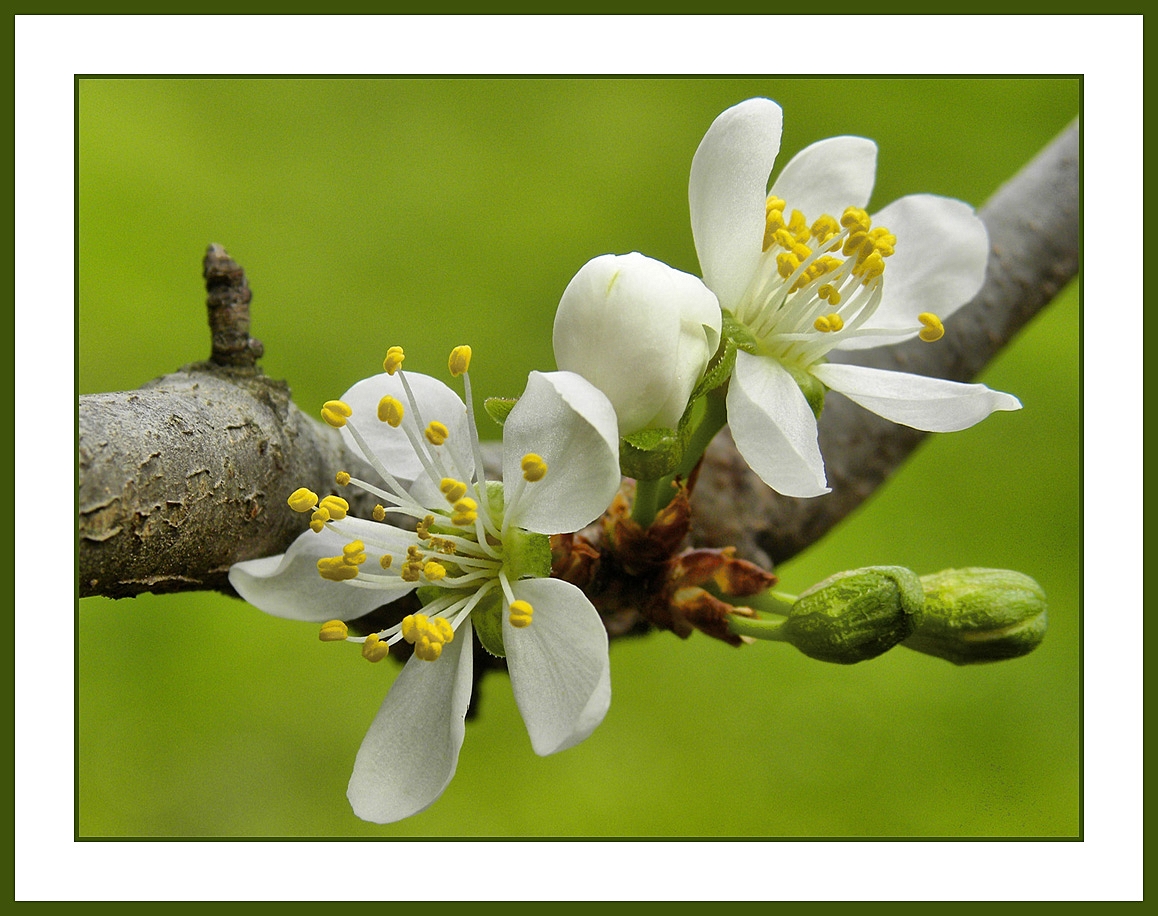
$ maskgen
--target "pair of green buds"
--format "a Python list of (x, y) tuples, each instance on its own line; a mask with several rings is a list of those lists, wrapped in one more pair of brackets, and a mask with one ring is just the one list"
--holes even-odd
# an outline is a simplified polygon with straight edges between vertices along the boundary
[(730, 617), (730, 629), (738, 635), (790, 643), (807, 656), (830, 663), (851, 664), (871, 658), (899, 645), (961, 665), (1004, 660), (1028, 654), (1042, 642), (1048, 624), (1045, 592), (1031, 577), (1009, 570), (978, 568), (951, 569), (921, 577), (905, 567), (879, 566), (837, 573), (796, 597), (771, 592), (748, 599), (760, 614), (760, 618)]

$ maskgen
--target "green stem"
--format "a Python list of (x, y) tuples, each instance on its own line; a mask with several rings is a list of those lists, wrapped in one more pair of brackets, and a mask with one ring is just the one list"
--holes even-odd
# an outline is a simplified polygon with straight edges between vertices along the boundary
[(661, 480), (637, 479), (635, 497), (632, 509), (632, 517), (643, 529), (649, 527), (654, 519), (658, 510), (658, 502)]
[(766, 641), (788, 641), (782, 633), (784, 625), (788, 618), (782, 615), (771, 615), (759, 618), (749, 618), (732, 614), (728, 618), (728, 625), (731, 632), (738, 635)]
[(674, 474), (685, 478), (691, 473), (713, 439), (726, 423), (727, 418), (725, 394), (726, 389), (722, 386), (709, 392), (704, 397), (704, 414), (699, 423), (691, 434), (681, 462)]

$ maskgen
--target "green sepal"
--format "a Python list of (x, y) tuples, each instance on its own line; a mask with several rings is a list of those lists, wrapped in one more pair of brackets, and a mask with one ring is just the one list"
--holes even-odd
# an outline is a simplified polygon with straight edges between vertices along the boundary
[(792, 606), (778, 636), (811, 658), (836, 664), (852, 664), (878, 656), (912, 635), (923, 619), (924, 593), (920, 579), (912, 571), (902, 567), (878, 566), (837, 573), (802, 593)]
[(679, 466), (686, 445), (687, 431), (668, 428), (654, 428), (642, 430), (622, 439), (620, 445), (620, 462), (622, 474), (629, 477), (649, 480), (661, 478), (671, 473)]
[(550, 538), (546, 535), (511, 526), (506, 532), (503, 540), (504, 560), (504, 570), (510, 582), (528, 578), (546, 578), (550, 576), (552, 560)]
[(689, 399), (689, 404), (694, 404), (699, 398), (723, 384), (730, 378), (735, 365), (737, 348), (734, 342), (727, 338), (723, 338), (720, 348), (697, 386)]
[(505, 657), (505, 647), (503, 639), (502, 616), (504, 604), (501, 591), (496, 589), (489, 592), (475, 607), (471, 612), (471, 621), (473, 628), (485, 650), (490, 654), (497, 657)]
[(799, 369), (792, 365), (782, 364), (789, 372), (805, 397), (808, 404), (816, 419), (819, 420), (823, 409), (827, 387), (818, 379), (810, 373)]
[(736, 319), (727, 311), (722, 311), (722, 327), (721, 332), (722, 340), (729, 342), (736, 348), (754, 354), (759, 351), (759, 344), (757, 339), (747, 327)]
[(488, 415), (497, 423), (502, 426), (512, 410), (517, 403), (518, 398), (489, 397), (484, 400), (484, 408)]

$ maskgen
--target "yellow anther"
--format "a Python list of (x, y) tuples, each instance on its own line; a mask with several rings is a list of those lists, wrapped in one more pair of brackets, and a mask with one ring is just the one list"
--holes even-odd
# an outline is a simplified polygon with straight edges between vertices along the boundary
[(407, 615), (403, 620), (401, 624), (401, 631), (404, 638), (410, 643), (414, 643), (418, 637), (419, 628), (425, 626), (428, 618), (422, 614), (415, 615)]
[(509, 621), (512, 626), (518, 628), (524, 628), (530, 625), (532, 621), (533, 609), (529, 603), (523, 600), (517, 600), (510, 603), (510, 608)]
[(805, 218), (802, 212), (794, 209), (788, 222), (788, 229), (796, 240), (802, 242), (807, 240), (811, 234)]
[(468, 371), (472, 355), (472, 350), (470, 346), (466, 345), (461, 345), (455, 347), (451, 352), (448, 363), (450, 374), (455, 377), (459, 377)]
[(838, 290), (831, 284), (821, 284), (817, 291), (818, 297), (827, 301), (833, 305), (837, 305), (841, 302), (842, 297)]
[(871, 241), (866, 233), (861, 231), (853, 231), (846, 239), (842, 247), (842, 254), (846, 256), (856, 256), (858, 260), (862, 260), (875, 249)]
[(895, 253), (896, 237), (884, 227), (877, 227), (869, 232), (869, 237), (873, 242), (876, 248), (884, 257), (888, 257)]
[(826, 316), (822, 316), (817, 318), (814, 323), (815, 329), (823, 333), (840, 331), (844, 327), (844, 322), (838, 314), (833, 313)]
[(391, 568), (393, 561), (392, 555), (388, 554), (381, 555), (380, 561), (379, 561), (381, 568), (386, 569)]
[(335, 428), (340, 428), (344, 426), (347, 420), (352, 414), (352, 410), (346, 403), (336, 400), (332, 400), (326, 402), (323, 406), (321, 414), (325, 422), (329, 425)]
[(328, 510), (324, 508), (319, 508), (313, 514), (309, 526), (315, 533), (319, 533), (324, 529), (326, 524), (330, 519), (330, 514)]
[(920, 339), (926, 342), (933, 342), (940, 339), (944, 334), (944, 327), (941, 321), (935, 314), (926, 312), (918, 315), (918, 320), (922, 323), (923, 327), (919, 334)]
[(454, 526), (465, 527), (472, 525), (476, 522), (478, 516), (476, 511), (468, 511), (466, 512), (456, 512), (451, 515), (451, 521)]
[(416, 545), (410, 544), (407, 548), (407, 552), (408, 558), (413, 559), (420, 560), (424, 558), (424, 555), (421, 549)]
[(404, 408), (401, 402), (392, 396), (386, 395), (380, 401), (377, 409), (377, 413), (379, 420), (386, 423), (395, 428), (399, 427), (403, 419), (404, 413)]
[(854, 269), (853, 273), (862, 277), (865, 284), (882, 275), (885, 269), (885, 263), (883, 258), (880, 253), (875, 250)]
[(320, 509), (325, 509), (333, 520), (341, 520), (345, 518), (349, 510), (349, 503), (341, 497), (331, 495), (323, 498), (320, 504)]
[(371, 633), (365, 639), (363, 643), (361, 653), (364, 658), (371, 662), (377, 662), (387, 657), (389, 653), (389, 645), (378, 637), (377, 634)]
[(421, 660), (431, 662), (436, 661), (441, 655), (443, 644), (425, 637), (422, 637), (416, 642), (414, 648), (414, 654)]
[(830, 215), (824, 214), (813, 222), (810, 231), (811, 235), (817, 242), (823, 244), (840, 232), (840, 225), (835, 218)]
[(547, 464), (543, 458), (537, 454), (533, 453), (528, 453), (522, 458), (521, 467), (524, 479), (529, 482), (535, 482), (540, 480), (546, 475), (548, 468)]
[(862, 232), (867, 232), (871, 226), (871, 220), (866, 211), (857, 207), (850, 206), (845, 209), (840, 220), (841, 225), (850, 229), (858, 229)]
[(445, 555), (454, 555), (457, 551), (457, 546), (451, 541), (444, 538), (436, 537), (430, 537), (429, 542), (431, 549)]
[(317, 567), (320, 577), (332, 581), (341, 581), (355, 578), (358, 574), (358, 567), (345, 562), (345, 557), (324, 557), (317, 560)]
[(392, 375), (400, 368), (405, 357), (403, 348), (398, 346), (392, 346), (388, 350), (383, 363), (383, 368), (388, 374)]
[(446, 618), (442, 617), (437, 617), (431, 622), (438, 636), (442, 642), (447, 643), (452, 642), (454, 638), (454, 631), (452, 626)]
[(423, 575), (429, 581), (437, 581), (443, 578), (447, 575), (447, 571), (445, 567), (436, 561), (431, 560), (426, 562), (423, 568)]
[(342, 620), (330, 620), (322, 625), (319, 634), (320, 641), (340, 641), (345, 640), (348, 636), (348, 627)]
[(314, 509), (317, 504), (318, 499), (317, 494), (307, 488), (303, 487), (296, 490), (288, 497), (287, 502), (293, 511), (303, 513)]
[(780, 276), (785, 279), (789, 278), (796, 270), (800, 265), (799, 261), (790, 251), (777, 255), (777, 269)]
[(375, 521), (382, 522), (386, 516), (386, 510), (381, 504), (377, 504), (372, 511), (372, 517)]
[(425, 437), (432, 445), (439, 446), (445, 443), (449, 435), (449, 430), (445, 425), (438, 421), (431, 421), (427, 426), (425, 432)]
[(787, 203), (782, 199), (774, 195), (769, 195), (766, 199), (766, 213), (774, 210), (778, 210), (782, 213)]
[(421, 541), (429, 538), (429, 533), (430, 527), (434, 524), (435, 520), (433, 515), (427, 515), (416, 525), (416, 533)]
[(443, 645), (453, 641), (454, 633), (452, 626), (445, 618), (439, 617), (431, 619), (422, 614), (405, 616), (401, 625), (401, 631), (404, 638), (414, 645), (414, 653), (420, 660), (433, 661), (440, 656)]
[(365, 544), (360, 540), (356, 540), (346, 544), (343, 548), (343, 560), (348, 564), (356, 566), (366, 562), (367, 557), (365, 551)]
[(775, 199), (783, 206), (783, 201), (769, 197), (768, 205), (766, 209), (766, 224), (762, 248), (765, 252), (776, 243), (779, 233), (786, 231), (786, 225), (783, 218), (782, 208), (773, 208), (772, 203)]
[(401, 565), (400, 576), (404, 581), (411, 582), (416, 582), (420, 577), (420, 569), (418, 565), (408, 560)]
[(453, 507), (456, 512), (465, 512), (477, 510), (477, 503), (474, 499), (464, 496), (455, 502)]
[(440, 485), (440, 490), (443, 494), (448, 502), (453, 504), (464, 496), (468, 489), (466, 483), (450, 478), (442, 478)]
[(778, 230), (775, 234), (775, 241), (781, 247), (787, 250), (791, 250), (797, 242), (792, 233), (785, 227)]
[(338, 471), (335, 477), (336, 484), (343, 487), (347, 486), (351, 480), (351, 476), (348, 472), (342, 471)]

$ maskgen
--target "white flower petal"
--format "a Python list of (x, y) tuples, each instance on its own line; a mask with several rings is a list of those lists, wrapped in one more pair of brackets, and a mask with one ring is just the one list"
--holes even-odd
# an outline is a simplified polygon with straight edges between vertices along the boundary
[(472, 632), (469, 619), (461, 625), (436, 661), (426, 662), (413, 655), (391, 687), (359, 749), (347, 793), (356, 816), (377, 823), (390, 823), (420, 812), (437, 800), (453, 777), (465, 732), (465, 718), (472, 690)]
[(757, 269), (762, 253), (768, 180), (779, 149), (783, 118), (781, 108), (769, 99), (757, 98), (740, 103), (719, 115), (707, 131), (693, 158), (689, 186), (689, 201), (693, 235), (705, 283), (716, 295), (722, 308), (733, 312)]
[[(526, 389), (504, 424), (503, 477), (507, 501), (506, 522), (528, 530), (548, 534), (577, 531), (598, 518), (610, 504), (620, 482), (617, 421), (613, 407), (606, 397), (587, 380), (571, 372), (530, 373)], [(543, 479), (525, 484), (523, 495), (511, 503), (522, 476), (521, 461), (528, 452), (541, 456), (549, 467)]]
[[(404, 406), (403, 425), (424, 442), (425, 425), (437, 420), (447, 426), (450, 436), (437, 450), (445, 465), (458, 467), (463, 478), (467, 480), (474, 469), (467, 414), (461, 398), (441, 381), (421, 373), (407, 372), (406, 377), (421, 413), (421, 425), (416, 417), (403, 388), (400, 374), (391, 375), (382, 373), (358, 382), (341, 397), (354, 411), (351, 419), (375, 456), (398, 481), (406, 483), (421, 481), (426, 485), (422, 492), (425, 496), (431, 488), (427, 475), (423, 473), (423, 465), (403, 427), (396, 428), (379, 420), (377, 414), (379, 402), (386, 395), (394, 397)], [(341, 432), (349, 448), (369, 459), (357, 443), (349, 429), (344, 427)], [(435, 485), (432, 492), (439, 494)]]
[(923, 376), (850, 365), (830, 363), (814, 367), (813, 374), (832, 389), (838, 391), (865, 408), (891, 421), (925, 431), (946, 432), (961, 430), (973, 426), (995, 411), (1008, 411), (1020, 409), (1021, 405), (1016, 397), (978, 384), (966, 384)]
[(838, 220), (847, 206), (864, 207), (870, 199), (875, 179), (877, 148), (875, 142), (861, 137), (839, 136), (816, 142), (797, 153), (782, 170), (773, 184), (770, 193), (786, 201), (785, 218), (795, 209), (801, 210), (810, 224), (822, 214), (831, 215)]
[(533, 609), (532, 624), (523, 628), (512, 627), (506, 614), (503, 619), (503, 636), (513, 692), (536, 753), (543, 756), (567, 749), (585, 739), (601, 723), (609, 707), (611, 693), (607, 634), (598, 613), (579, 588), (558, 579), (529, 579), (511, 583), (515, 598), (529, 602)]
[(727, 410), (729, 426), (738, 450), (755, 473), (771, 488), (784, 495), (798, 497), (813, 497), (829, 492), (818, 442), (815, 417), (798, 385), (787, 370), (775, 359), (739, 351), (727, 396)]
[(414, 538), (387, 525), (350, 517), (342, 521), (343, 534), (328, 527), (318, 533), (307, 531), (298, 537), (285, 554), (234, 564), (229, 571), (229, 582), (245, 600), (259, 609), (274, 616), (303, 621), (324, 622), (332, 619), (353, 620), (413, 590), (415, 585), (396, 577), (383, 589), (368, 589), (323, 579), (318, 572), (316, 562), (323, 557), (341, 556), (344, 545), (356, 539), (368, 542), (373, 538), (385, 545), (375, 553), (370, 549), (366, 569), (377, 568), (377, 560), (384, 551), (405, 554), (406, 545)]
[(560, 369), (578, 373), (600, 389), (615, 406), (621, 435), (628, 435), (650, 425), (669, 394), (676, 368), (675, 355), (680, 337), (679, 302), (672, 299), (677, 287), (671, 275), (689, 276), (635, 252), (624, 256), (602, 255), (585, 264), (570, 281), (561, 298), (555, 318), (553, 333), (554, 356)]
[[(958, 200), (932, 195), (912, 195), (897, 200), (872, 217), (874, 227), (884, 226), (897, 237), (896, 252), (886, 260), (883, 297), (879, 308), (866, 327), (915, 329), (908, 337), (915, 336), (918, 329), (917, 314), (931, 311), (943, 321), (977, 293), (984, 281), (989, 250), (988, 236), (984, 225), (970, 206)], [(904, 336), (850, 338), (840, 349), (863, 349), (884, 343), (892, 344), (908, 338)]]

